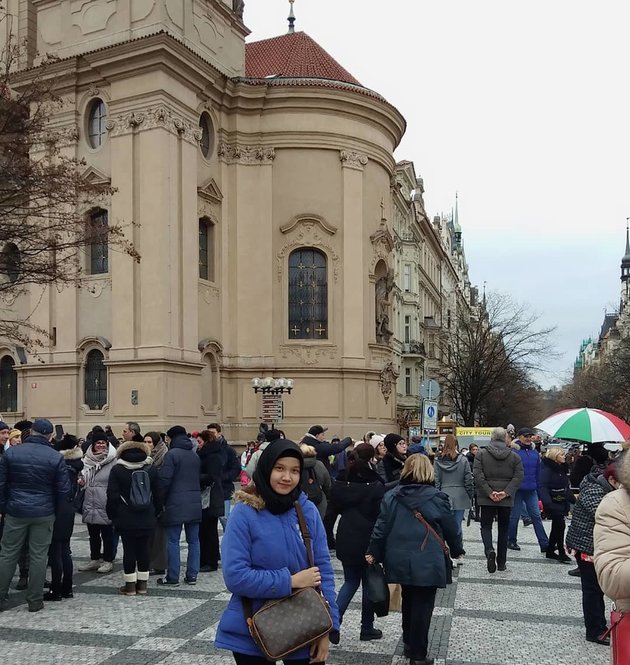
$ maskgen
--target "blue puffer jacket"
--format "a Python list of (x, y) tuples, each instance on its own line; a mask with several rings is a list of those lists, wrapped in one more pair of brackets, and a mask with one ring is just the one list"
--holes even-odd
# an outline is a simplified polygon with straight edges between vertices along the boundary
[(388, 582), (421, 587), (433, 587), (444, 588), (447, 583), (447, 575), (444, 551), (438, 541), (414, 515), (414, 511), (420, 512), (428, 523), (437, 531), (449, 547), (452, 557), (456, 558), (463, 554), (462, 540), (458, 533), (457, 526), (451, 511), (449, 497), (431, 485), (411, 484), (397, 486), (386, 494), (382, 501), (380, 513), (373, 530), (368, 552), (379, 562), (383, 562)]
[(524, 475), (519, 490), (539, 490), (540, 466), (540, 456), (537, 450), (531, 446), (526, 446), (518, 441), (519, 449), (514, 451), (518, 454), (521, 459), (523, 465)]
[(161, 520), (162, 525), (172, 526), (189, 522), (200, 522), (202, 516), (200, 478), (200, 458), (193, 450), (193, 444), (186, 435), (177, 435), (172, 439), (169, 450), (164, 457), (164, 461), (159, 470), (159, 478), (162, 484), (165, 500), (165, 513)]
[(59, 504), (67, 498), (71, 489), (69, 477), (64, 460), (57, 451), (53, 449), (45, 436), (33, 433), (23, 444), (9, 448), (0, 458), (0, 512), (19, 518), (44, 517), (54, 515)]
[[(266, 600), (283, 598), (291, 594), (291, 575), (309, 567), (305, 547), (301, 536), (295, 508), (283, 514), (275, 515), (266, 510), (261, 497), (249, 489), (236, 494), (237, 503), (231, 513), (222, 544), (223, 575), (226, 586), (233, 594), (220, 620), (215, 640), (216, 647), (244, 654), (261, 657), (262, 653), (251, 638), (243, 611), (242, 596), (251, 598), (254, 613)], [(322, 581), (322, 591), (330, 606), (334, 629), (339, 629), (339, 619), (335, 596), (335, 581), (323, 525), (316, 506), (302, 493), (299, 499), (312, 539), (315, 565), (320, 569)], [(309, 659), (308, 647), (291, 654), (288, 658)]]

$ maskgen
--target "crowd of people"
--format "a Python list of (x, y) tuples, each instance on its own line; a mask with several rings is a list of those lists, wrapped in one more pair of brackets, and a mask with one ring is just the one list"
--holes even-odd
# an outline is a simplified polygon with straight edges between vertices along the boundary
[[(285, 662), (297, 665), (325, 662), (330, 644), (341, 640), (343, 618), (356, 591), (362, 586), (360, 641), (382, 639), (382, 631), (375, 626), (375, 606), (367, 593), (369, 572), (381, 563), (387, 583), (400, 586), (403, 643), (410, 665), (431, 665), (428, 636), (437, 590), (449, 584), (454, 566), (464, 565), (463, 521), (479, 521), (489, 575), (507, 568), (507, 551), (520, 549), (517, 538), (520, 519), (532, 525), (545, 558), (567, 564), (574, 555), (581, 582), (586, 640), (608, 645), (603, 593), (630, 607), (630, 577), (625, 574), (630, 551), (629, 496), (619, 487), (630, 474), (630, 462), (624, 455), (614, 462), (600, 443), (567, 461), (564, 448), (552, 445), (543, 455), (535, 445), (532, 429), (493, 428), (488, 446), (460, 451), (455, 435), (447, 435), (434, 454), (422, 440), (408, 443), (400, 434), (368, 432), (359, 442), (349, 437), (327, 439), (325, 427), (315, 424), (295, 443), (280, 430), (263, 428), (239, 458), (216, 422), (189, 434), (183, 426), (142, 434), (138, 423), (126, 422), (119, 441), (110, 428), (94, 427), (83, 440), (67, 434), (56, 440), (50, 420), (39, 419), (10, 426), (0, 421), (0, 611), (8, 609), (8, 589), (19, 565), (18, 589), (25, 589), (29, 612), (41, 611), (45, 602), (73, 598), (72, 536), (77, 513), (88, 530), (90, 559), (78, 570), (111, 573), (121, 544), (123, 577), (119, 592), (128, 597), (148, 594), (151, 575), (159, 586), (170, 587), (181, 584), (180, 540), (183, 532), (188, 547), (182, 582), (193, 586), (201, 574), (220, 571), (232, 596), (218, 626), (215, 645), (233, 652), (237, 665), (261, 665), (268, 661), (251, 632), (246, 607), (255, 613), (266, 601), (285, 598), (298, 588), (318, 587), (329, 605), (332, 627), (329, 633), (290, 655)], [(331, 558), (334, 553), (343, 567), (343, 585), (336, 591)], [(312, 541), (313, 562), (307, 557), (304, 528)], [(565, 540), (566, 518), (571, 511), (572, 519)], [(547, 534), (543, 516), (552, 522)], [(219, 523), (224, 533), (220, 547)]]

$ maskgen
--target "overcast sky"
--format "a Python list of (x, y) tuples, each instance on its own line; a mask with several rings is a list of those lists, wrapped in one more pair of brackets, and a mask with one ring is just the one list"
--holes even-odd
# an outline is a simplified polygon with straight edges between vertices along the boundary
[[(629, 123), (630, 2), (623, 0), (597, 2), (578, 0), (531, 0), (525, 4), (509, 0), (402, 0), (378, 3), (367, 0), (295, 0), (296, 28), (309, 34), (364, 85), (379, 92), (401, 111), (409, 126), (395, 157), (412, 160), (424, 179), (427, 214), (449, 212), (459, 191), (459, 215), (472, 284), (507, 292), (539, 314), (541, 326), (557, 326), (556, 347), (562, 355), (539, 380), (543, 386), (560, 385), (568, 378), (582, 338), (598, 334), (605, 311), (618, 307), (620, 288), (620, 262), (625, 249), (625, 220), (630, 214), (628, 190), (630, 154)], [(286, 0), (246, 0), (245, 21), (252, 32), (248, 42), (286, 33), (289, 4)]]

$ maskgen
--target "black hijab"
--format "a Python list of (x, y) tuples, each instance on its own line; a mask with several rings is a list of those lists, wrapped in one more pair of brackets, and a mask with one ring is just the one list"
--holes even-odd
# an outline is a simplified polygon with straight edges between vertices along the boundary
[(285, 457), (292, 457), (298, 459), (300, 466), (300, 476), (304, 467), (304, 458), (298, 446), (292, 441), (285, 439), (279, 439), (269, 444), (262, 452), (252, 479), (257, 491), (264, 501), (267, 509), (273, 514), (280, 514), (288, 512), (299, 498), (301, 491), (300, 482), (292, 492), (287, 495), (282, 495), (274, 491), (270, 485), (270, 475), (278, 459)]

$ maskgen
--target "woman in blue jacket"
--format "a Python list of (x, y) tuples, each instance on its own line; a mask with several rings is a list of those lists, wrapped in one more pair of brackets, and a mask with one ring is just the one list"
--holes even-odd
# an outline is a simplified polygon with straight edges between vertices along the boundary
[[(429, 628), (434, 607), (437, 588), (443, 588), (447, 585), (450, 562), (445, 556), (444, 541), (449, 545), (451, 557), (457, 558), (463, 553), (462, 540), (451, 510), (449, 497), (435, 488), (433, 467), (426, 456), (417, 453), (407, 458), (401, 473), (399, 485), (387, 493), (383, 499), (379, 516), (373, 530), (366, 557), (368, 563), (383, 562), (388, 583), (400, 584), (402, 588), (402, 628), (405, 656), (410, 658), (410, 665), (430, 665), (435, 661), (427, 656)], [(418, 518), (417, 513), (423, 518), (424, 522)]]
[[(233, 594), (220, 620), (214, 646), (232, 651), (237, 665), (268, 665), (268, 661), (249, 634), (244, 612), (243, 598), (251, 598), (254, 613), (267, 600), (287, 597), (295, 589), (321, 585), (322, 591), (330, 606), (334, 630), (339, 630), (339, 618), (335, 599), (334, 576), (323, 525), (316, 507), (300, 490), (299, 486), (304, 458), (294, 442), (280, 438), (267, 446), (260, 457), (250, 485), (236, 494), (236, 503), (222, 542), (222, 570), (226, 586)], [(299, 650), (284, 659), (284, 663), (299, 665), (324, 662), (328, 654), (328, 635), (310, 646)], [(305, 546), (301, 536), (294, 504), (300, 502), (312, 539), (315, 567), (309, 568)]]

